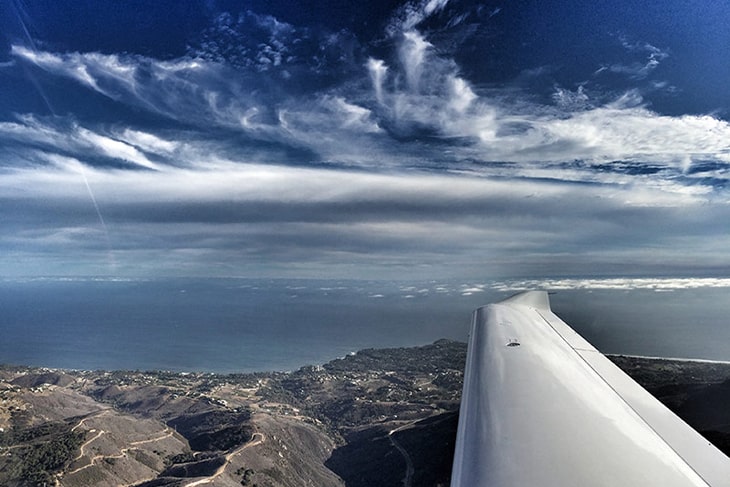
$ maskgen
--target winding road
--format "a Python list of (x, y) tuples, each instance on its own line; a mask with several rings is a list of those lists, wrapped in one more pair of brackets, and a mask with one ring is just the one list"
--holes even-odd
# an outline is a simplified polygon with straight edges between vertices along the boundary
[(111, 410), (111, 408), (104, 408), (97, 411), (92, 412), (87, 415), (76, 424), (71, 430), (72, 432), (82, 426), (85, 422), (89, 420), (100, 416), (109, 413)]
[(265, 441), (265, 436), (261, 433), (254, 433), (252, 436), (251, 441), (246, 443), (238, 448), (225, 455), (225, 461), (212, 476), (201, 479), (185, 485), (185, 487), (194, 487), (200, 485), (207, 484), (212, 482), (221, 475), (222, 475), (233, 457), (247, 448), (261, 444)]
[(404, 487), (411, 487), (413, 478), (415, 471), (410, 455), (404, 447), (394, 438), (394, 433), (409, 427), (414, 423), (409, 423), (392, 430), (388, 434), (389, 439), (393, 445), (401, 454), (404, 458), (406, 463), (406, 474), (403, 480)]
[[(137, 449), (139, 445), (156, 442), (167, 438), (173, 435), (174, 431), (167, 426), (159, 436), (148, 439), (131, 442), (127, 447), (120, 449), (119, 454), (115, 455), (96, 455), (88, 459), (89, 463), (85, 465), (64, 473), (64, 476), (72, 475), (93, 466), (99, 461), (106, 458), (122, 458), (131, 450)], [(225, 462), (218, 468), (214, 474), (208, 477), (189, 483), (184, 487), (193, 487), (210, 483), (223, 474), (230, 463), (232, 458), (247, 448), (258, 445), (264, 442), (266, 438), (262, 433), (254, 433), (250, 441), (231, 451), (224, 456)], [(105, 430), (98, 430), (92, 429), (88, 432), (95, 433), (94, 436), (85, 441), (80, 447), (80, 453), (72, 462), (80, 461), (86, 455), (85, 450), (91, 443), (95, 441), (103, 435), (107, 433)], [(79, 421), (71, 430), (74, 431), (83, 425), (88, 420), (109, 412), (109, 408), (93, 413)]]
[[(124, 457), (128, 451), (136, 449), (136, 446), (148, 443), (156, 442), (168, 438), (174, 434), (173, 430), (168, 427), (166, 427), (160, 436), (144, 440), (141, 440), (129, 443), (130, 446), (120, 449), (120, 453), (116, 455), (96, 455), (91, 458), (89, 464), (83, 466), (67, 472), (64, 475), (71, 475), (95, 465), (100, 459), (110, 458), (114, 458), (116, 459)], [(104, 434), (107, 433), (103, 430), (99, 430), (96, 435), (85, 442), (80, 448), (80, 453), (74, 460), (74, 462), (80, 460), (84, 455), (84, 448)]]

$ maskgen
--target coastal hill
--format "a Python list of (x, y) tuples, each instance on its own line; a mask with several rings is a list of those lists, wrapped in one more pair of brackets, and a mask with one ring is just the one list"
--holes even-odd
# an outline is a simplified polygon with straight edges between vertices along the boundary
[[(80, 486), (282, 486), (448, 486), (450, 476), (466, 350), (465, 343), (441, 340), (423, 347), (363, 350), (320, 366), (308, 366), (290, 373), (218, 374), (123, 371), (67, 371), (5, 366), (0, 369), (0, 485), (15, 486), (37, 485)], [(636, 380), (727, 453), (730, 445), (730, 365), (617, 356), (609, 357)]]

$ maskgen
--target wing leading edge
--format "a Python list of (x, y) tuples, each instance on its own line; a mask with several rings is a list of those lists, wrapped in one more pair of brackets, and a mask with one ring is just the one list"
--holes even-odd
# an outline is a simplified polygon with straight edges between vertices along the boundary
[(730, 486), (730, 460), (606, 358), (551, 311), (547, 292), (532, 291), (475, 310), (470, 336), (451, 485), (455, 487), (473, 487), (662, 486)]

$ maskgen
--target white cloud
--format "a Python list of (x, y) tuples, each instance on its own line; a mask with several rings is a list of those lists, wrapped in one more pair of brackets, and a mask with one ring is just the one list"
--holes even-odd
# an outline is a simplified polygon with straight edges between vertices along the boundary
[(127, 128), (115, 135), (118, 139), (138, 148), (143, 151), (167, 156), (171, 155), (180, 148), (180, 143), (176, 141), (167, 140), (150, 133)]
[(383, 95), (383, 86), (388, 69), (383, 60), (381, 60), (370, 58), (368, 60), (367, 66), (371, 79), (376, 98), (379, 104), (383, 104), (384, 100)]
[[(99, 221), (88, 207), (90, 187), (111, 229), (111, 244), (122, 263), (126, 251), (154, 267), (156, 260), (202, 267), (211, 262), (233, 274), (255, 261), (292, 272), (334, 264), (344, 274), (359, 264), (370, 272), (427, 267), (452, 274), (584, 273), (642, 264), (651, 273), (673, 266), (723, 268), (730, 266), (722, 247), (729, 244), (716, 225), (730, 217), (725, 185), (730, 157), (730, 124), (710, 115), (666, 116), (652, 111), (636, 91), (628, 91), (607, 104), (582, 84), (573, 90), (556, 86), (552, 102), (544, 105), (516, 94), (475, 84), (417, 26), (446, 7), (446, 0), (408, 3), (392, 26), (393, 52), (369, 58), (366, 51), (353, 65), (361, 76), (307, 90), (283, 82), (269, 86), (274, 72), (296, 61), (295, 39), (301, 32), (271, 17), (245, 19), (265, 31), (265, 42), (245, 47), (248, 64), (239, 72), (226, 65), (228, 53), (184, 57), (164, 61), (136, 55), (43, 52), (14, 46), (15, 62), (30, 63), (125, 105), (176, 121), (163, 130), (122, 121), (111, 126), (63, 117), (20, 116), (13, 122), (0, 122), (1, 199), (17, 207), (14, 220), (29, 219), (3, 233), (23, 241), (3, 240), (20, 248), (80, 247), (85, 234), (100, 240)], [(509, 283), (504, 286), (627, 286), (670, 289), (674, 286), (724, 285), (722, 281), (565, 281)], [(647, 44), (631, 47), (643, 57), (634, 74), (645, 76), (667, 55)], [(46, 212), (72, 221), (38, 233)], [(441, 286), (435, 291), (474, 294), (491, 288), (471, 283), (451, 291)], [(242, 34), (237, 19), (224, 26)], [(405, 291), (412, 298), (428, 290), (415, 288)], [(693, 262), (692, 249), (706, 250)]]
[(478, 97), (473, 91), (464, 79), (456, 77), (449, 77), (448, 82), (450, 87), (451, 95), (449, 101), (449, 105), (452, 110), (458, 113), (464, 113)]
[(337, 120), (341, 122), (343, 127), (355, 129), (357, 132), (372, 133), (382, 132), (376, 122), (372, 119), (372, 115), (369, 109), (347, 102), (344, 98), (340, 97), (328, 98), (323, 99), (323, 105), (331, 109)]
[[(262, 95), (259, 101), (247, 90), (246, 79), (230, 79), (223, 66), (205, 61), (185, 58), (164, 62), (138, 56), (120, 56), (91, 53), (54, 54), (13, 46), (13, 54), (56, 74), (69, 77), (102, 94), (177, 120), (203, 127), (216, 126), (239, 131), (262, 140), (309, 148), (323, 159), (367, 166), (397, 165), (401, 160), (410, 166), (416, 160), (440, 159), (440, 148), (428, 154), (409, 152), (409, 147), (393, 140), (388, 130), (394, 130), (398, 136), (416, 134), (425, 128), (442, 137), (463, 139), (471, 142), (449, 150), (459, 152), (455, 158), (541, 164), (579, 159), (592, 163), (609, 163), (613, 161), (634, 161), (661, 164), (687, 174), (695, 160), (730, 162), (730, 127), (727, 122), (708, 115), (664, 116), (649, 110), (637, 92), (627, 92), (610, 103), (593, 106), (581, 86), (575, 91), (557, 87), (554, 98), (558, 109), (525, 103), (511, 105), (497, 97), (481, 94), (462, 76), (454, 62), (432, 53), (429, 41), (419, 31), (409, 30), (399, 39), (399, 64), (387, 67), (382, 60), (369, 59), (366, 68), (371, 79), (373, 96), (379, 107), (376, 112), (356, 101), (362, 94), (341, 89), (318, 95), (315, 99), (297, 98), (274, 99)], [(86, 141), (113, 156), (147, 167), (156, 167), (141, 151), (157, 150), (128, 140), (121, 134), (104, 134), (104, 143), (93, 135)], [(48, 132), (22, 134), (28, 140), (47, 140)], [(20, 127), (6, 123), (2, 124), (6, 134)], [(661, 51), (651, 50), (650, 55), (661, 58)]]
[[(536, 160), (566, 160), (571, 156), (595, 161), (634, 160), (664, 163), (675, 166), (682, 164), (686, 157), (703, 157), (726, 160), (730, 149), (730, 125), (726, 122), (707, 116), (691, 116), (674, 117), (658, 115), (643, 107), (629, 108), (608, 105), (573, 114), (567, 118), (552, 118), (531, 120), (531, 132), (502, 142), (516, 142), (523, 147), (521, 153), (532, 156)], [(562, 143), (567, 150), (558, 150), (551, 154), (550, 147)]]
[(730, 279), (726, 278), (622, 278), (592, 279), (563, 279), (531, 280), (498, 282), (491, 285), (493, 289), (501, 291), (515, 291), (528, 289), (565, 290), (593, 289), (598, 290), (627, 290), (645, 289), (661, 291), (666, 291), (688, 289), (717, 288), (730, 288)]
[(80, 159), (86, 159), (100, 156), (118, 160), (128, 164), (132, 167), (137, 166), (155, 170), (160, 168), (157, 164), (149, 160), (145, 154), (132, 145), (111, 136), (92, 131), (75, 123), (63, 122), (59, 127), (31, 116), (19, 117), (19, 123), (7, 122), (0, 123), (0, 137), (4, 137), (34, 145), (40, 145), (47, 151), (77, 154)]
[(86, 142), (102, 154), (109, 157), (133, 163), (140, 166), (150, 169), (158, 169), (159, 167), (148, 159), (146, 156), (134, 147), (124, 142), (105, 136), (100, 135), (84, 128), (77, 128), (78, 141)]
[(408, 31), (403, 34), (403, 40), (400, 47), (400, 60), (404, 68), (407, 86), (412, 93), (419, 93), (421, 90), (421, 78), (428, 49), (434, 46), (425, 40), (421, 34), (415, 31)]
[(386, 30), (390, 35), (397, 35), (405, 31), (409, 31), (415, 28), (422, 22), (432, 15), (441, 11), (447, 6), (449, 0), (418, 0), (408, 2), (402, 6), (394, 16), (392, 21)]
[(559, 87), (556, 87), (556, 89), (552, 96), (555, 103), (562, 109), (566, 111), (576, 111), (585, 109), (590, 107), (589, 99), (588, 95), (584, 92), (584, 88), (582, 84), (576, 91), (573, 91)]
[(168, 61), (162, 61), (138, 55), (112, 55), (96, 53), (72, 53), (56, 54), (31, 50), (21, 46), (13, 46), (11, 51), (13, 55), (32, 63), (53, 74), (74, 79), (91, 89), (114, 100), (140, 107), (171, 119), (200, 126), (211, 122), (220, 126), (239, 127), (240, 115), (250, 108), (252, 100), (243, 94), (246, 89), (231, 81), (223, 66), (199, 59), (184, 58)]

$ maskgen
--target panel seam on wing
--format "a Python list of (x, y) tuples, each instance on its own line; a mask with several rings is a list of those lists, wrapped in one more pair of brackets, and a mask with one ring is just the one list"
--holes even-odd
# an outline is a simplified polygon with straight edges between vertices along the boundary
[[(708, 487), (712, 487), (708, 480), (689, 463), (685, 457), (677, 451), (673, 445), (665, 439), (643, 415), (637, 411), (631, 403), (627, 401), (611, 383), (587, 360), (578, 351), (597, 353), (603, 355), (601, 352), (595, 349), (589, 350), (582, 350), (572, 346), (568, 340), (563, 336), (543, 314), (538, 308), (532, 308), (558, 336), (573, 350), (583, 363), (585, 363), (613, 392), (658, 438), (684, 462), (684, 464), (698, 476)], [(624, 372), (617, 368), (622, 373)]]

